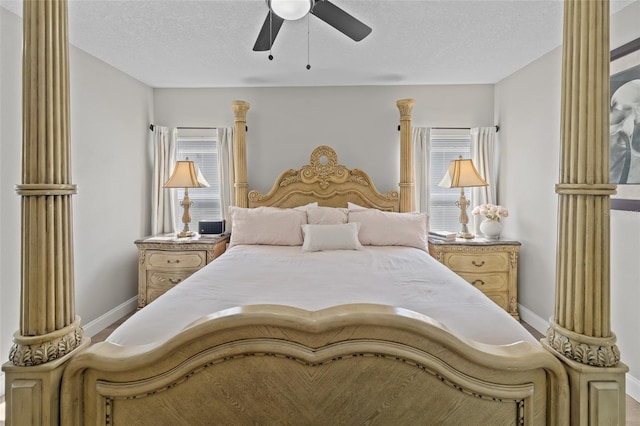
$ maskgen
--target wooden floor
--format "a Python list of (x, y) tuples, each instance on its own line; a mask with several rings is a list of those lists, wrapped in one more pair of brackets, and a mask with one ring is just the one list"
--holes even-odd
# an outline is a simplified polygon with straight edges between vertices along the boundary
[(103, 341), (121, 324), (132, 315), (136, 312), (134, 311), (123, 317), (119, 320), (109, 326), (102, 331), (91, 337), (91, 342), (92, 344)]
[[(640, 402), (636, 401), (627, 395), (626, 400), (626, 426), (640, 426)], [(115, 328), (123, 322), (134, 313), (132, 312), (94, 336), (91, 339), (93, 343), (104, 341), (112, 332)], [(5, 414), (4, 396), (0, 396), (0, 426), (4, 426)], [(522, 322), (522, 325), (537, 338), (541, 338), (544, 336), (526, 323)]]

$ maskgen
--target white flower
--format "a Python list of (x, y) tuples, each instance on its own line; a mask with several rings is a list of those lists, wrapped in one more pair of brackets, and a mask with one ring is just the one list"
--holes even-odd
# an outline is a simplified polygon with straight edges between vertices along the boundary
[(502, 218), (508, 217), (508, 210), (502, 206), (490, 204), (483, 204), (475, 207), (472, 211), (472, 215), (481, 215), (485, 217), (490, 220), (500, 221), (501, 217)]

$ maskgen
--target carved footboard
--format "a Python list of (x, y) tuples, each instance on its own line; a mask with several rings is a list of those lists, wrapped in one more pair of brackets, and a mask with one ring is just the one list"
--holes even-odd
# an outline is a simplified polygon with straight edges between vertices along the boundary
[(525, 342), (507, 346), (490, 346), (459, 340), (435, 321), (412, 312), (381, 305), (346, 305), (316, 312), (310, 312), (283, 306), (252, 306), (224, 311), (199, 321), (171, 340), (159, 345), (142, 347), (123, 347), (105, 343), (98, 344), (73, 358), (63, 376), (61, 424), (170, 425), (223, 424), (414, 424), (515, 424), (540, 425), (568, 423), (568, 385), (566, 375), (559, 361), (539, 346)]

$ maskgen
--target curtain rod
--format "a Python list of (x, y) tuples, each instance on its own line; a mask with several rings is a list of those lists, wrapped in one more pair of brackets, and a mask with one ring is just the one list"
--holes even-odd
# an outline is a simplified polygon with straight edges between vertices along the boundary
[[(431, 127), (431, 129), (442, 130), (471, 130), (471, 128), (469, 127)], [(500, 128), (498, 125), (493, 126), (496, 128), (496, 133), (499, 132)], [(400, 131), (400, 125), (398, 125), (398, 131)]]
[[(177, 129), (218, 129), (215, 127), (177, 127)], [(154, 124), (150, 124), (149, 127), (149, 128), (152, 132), (156, 126)]]
[[(217, 127), (177, 127), (177, 129), (189, 129), (210, 130), (217, 129)], [(153, 131), (155, 127), (155, 125), (150, 123), (149, 128), (152, 132)], [(245, 126), (245, 130), (248, 131), (248, 126)]]
[(203, 129), (210, 130), (217, 129), (217, 127), (177, 127), (177, 129), (194, 129), (198, 130)]

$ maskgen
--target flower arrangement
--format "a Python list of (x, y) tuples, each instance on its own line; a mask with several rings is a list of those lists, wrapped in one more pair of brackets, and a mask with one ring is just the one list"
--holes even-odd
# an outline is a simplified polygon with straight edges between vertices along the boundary
[(490, 220), (499, 222), (501, 218), (508, 217), (508, 210), (502, 206), (490, 204), (483, 204), (475, 207), (472, 211), (472, 215), (481, 215)]

